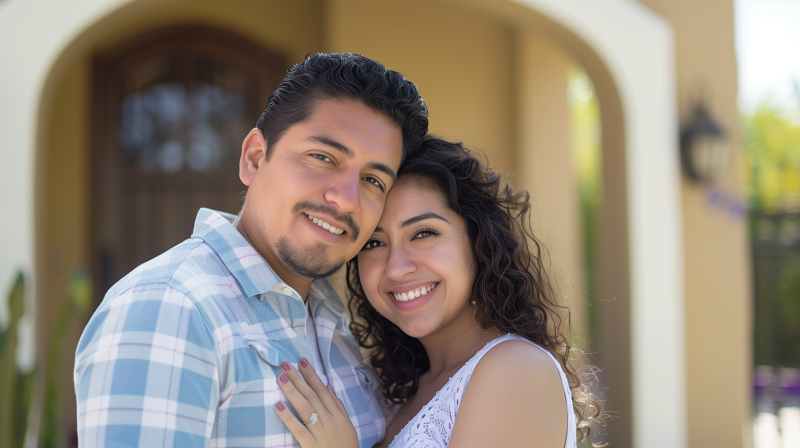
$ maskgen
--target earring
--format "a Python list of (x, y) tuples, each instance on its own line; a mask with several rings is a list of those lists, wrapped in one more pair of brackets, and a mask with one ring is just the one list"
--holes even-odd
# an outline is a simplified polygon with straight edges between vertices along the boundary
[(476, 301), (477, 300), (473, 299), (470, 301), (470, 305), (475, 306), (476, 306)]

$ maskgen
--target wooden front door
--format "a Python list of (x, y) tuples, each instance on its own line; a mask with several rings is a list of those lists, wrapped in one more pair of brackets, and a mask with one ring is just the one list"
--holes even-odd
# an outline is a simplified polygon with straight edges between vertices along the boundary
[(198, 209), (203, 206), (236, 214), (240, 210), (245, 187), (238, 178), (238, 163), (242, 140), (255, 124), (271, 92), (277, 87), (287, 67), (283, 58), (236, 34), (207, 26), (185, 25), (152, 31), (124, 43), (96, 58), (94, 70), (95, 139), (93, 193), (93, 254), (98, 303), (109, 287), (137, 266), (189, 238)]

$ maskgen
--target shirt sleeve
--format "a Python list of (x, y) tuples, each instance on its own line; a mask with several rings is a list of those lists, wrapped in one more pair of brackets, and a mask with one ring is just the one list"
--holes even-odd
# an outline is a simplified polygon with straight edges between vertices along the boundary
[(158, 446), (171, 447), (207, 447), (212, 433), (219, 394), (218, 360), (212, 331), (195, 303), (181, 292), (166, 285), (146, 285), (133, 288), (103, 303), (90, 320), (81, 337), (76, 354), (74, 376), (77, 405), (79, 445), (83, 447), (107, 446), (120, 447)]

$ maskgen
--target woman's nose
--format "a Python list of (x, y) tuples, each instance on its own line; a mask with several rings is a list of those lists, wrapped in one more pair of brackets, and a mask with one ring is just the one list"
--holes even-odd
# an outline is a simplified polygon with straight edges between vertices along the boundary
[(403, 248), (402, 245), (390, 247), (385, 275), (394, 280), (401, 280), (407, 275), (416, 271), (417, 266), (410, 253)]

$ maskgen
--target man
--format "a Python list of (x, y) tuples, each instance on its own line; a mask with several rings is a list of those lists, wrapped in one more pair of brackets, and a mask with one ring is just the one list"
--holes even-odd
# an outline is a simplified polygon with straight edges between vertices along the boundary
[(414, 85), (399, 74), (363, 56), (351, 54), (318, 54), (293, 67), (272, 95), (256, 126), (243, 140), (239, 177), (249, 188), (239, 217), (201, 208), (191, 238), (134, 270), (110, 289), (84, 331), (76, 353), (74, 378), (78, 405), (79, 442), (81, 446), (299, 446), (276, 414), (274, 405), (282, 398), (276, 382), (283, 362), (311, 362), (347, 408), (362, 447), (369, 447), (383, 437), (386, 421), (374, 373), (363, 363), (356, 341), (349, 332), (344, 307), (326, 278), (359, 252), (377, 224), (403, 158), (418, 145), (427, 130), (427, 110)]

